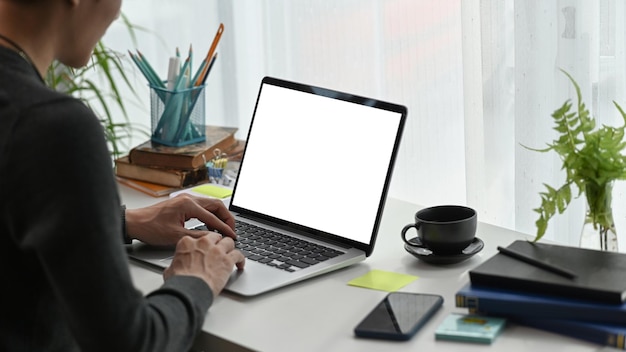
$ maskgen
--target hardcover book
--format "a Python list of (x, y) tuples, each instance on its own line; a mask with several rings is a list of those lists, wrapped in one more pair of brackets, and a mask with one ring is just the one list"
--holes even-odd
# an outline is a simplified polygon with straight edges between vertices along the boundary
[(521, 316), (534, 319), (566, 319), (592, 321), (607, 323), (626, 323), (626, 303), (618, 304), (611, 304), (586, 300), (568, 298), (518, 291), (498, 289), (468, 284), (460, 289), (456, 294), (455, 299), (456, 307), (467, 308), (470, 314), (484, 314), (498, 316)]
[(219, 148), (221, 152), (228, 153), (230, 149), (237, 146), (237, 142), (234, 136), (238, 129), (233, 127), (211, 126), (206, 126), (206, 140), (203, 142), (177, 147), (162, 145), (151, 141), (147, 141), (131, 149), (129, 156), (130, 162), (137, 165), (162, 167), (176, 169), (197, 169), (204, 165), (214, 157), (214, 151)]
[(550, 319), (534, 319), (516, 317), (511, 320), (519, 324), (571, 337), (590, 342), (623, 350), (626, 350), (625, 336), (626, 338), (626, 327), (623, 323), (619, 325), (617, 324), (607, 324), (572, 320)]
[(533, 292), (562, 297), (574, 298), (616, 304), (622, 304), (626, 299), (626, 254), (593, 250), (542, 243), (533, 243), (523, 240), (517, 240), (506, 248), (510, 249), (547, 264), (564, 268), (576, 274), (576, 278), (568, 278), (537, 266), (500, 253), (496, 254), (469, 272), (471, 284), (496, 288)]
[(501, 332), (505, 326), (506, 322), (504, 318), (475, 315), (469, 315), (453, 313), (446, 317), (436, 330), (435, 335), (436, 339), (441, 340), (447, 340), (464, 341), (490, 344)]
[(122, 157), (115, 160), (115, 174), (118, 176), (167, 186), (180, 188), (190, 186), (204, 182), (208, 180), (208, 172), (205, 166), (192, 170), (183, 170), (158, 167), (151, 167), (130, 163), (129, 157)]
[(134, 189), (142, 192), (154, 197), (160, 197), (169, 195), (173, 192), (181, 190), (181, 188), (166, 186), (143, 181), (135, 180), (117, 176), (117, 181), (121, 184), (123, 184)]

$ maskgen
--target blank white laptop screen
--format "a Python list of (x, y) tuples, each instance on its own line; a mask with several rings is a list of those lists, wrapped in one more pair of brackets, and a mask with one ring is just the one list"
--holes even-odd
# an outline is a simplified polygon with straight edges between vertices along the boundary
[(401, 113), (269, 84), (263, 82), (247, 141), (246, 150), (231, 203), (235, 206), (365, 244), (370, 243), (390, 166), (397, 134), (402, 120)]

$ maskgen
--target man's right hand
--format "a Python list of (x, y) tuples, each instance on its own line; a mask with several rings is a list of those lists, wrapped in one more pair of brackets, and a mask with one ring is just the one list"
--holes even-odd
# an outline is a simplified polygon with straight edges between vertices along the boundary
[(195, 276), (204, 280), (209, 286), (213, 292), (214, 297), (220, 293), (226, 284), (235, 265), (239, 271), (243, 269), (245, 261), (245, 257), (239, 250), (235, 249), (235, 244), (232, 238), (220, 235), (214, 231), (204, 236), (197, 238), (193, 238), (189, 236), (185, 236), (177, 243), (176, 250), (171, 265), (163, 272), (164, 280), (174, 275), (180, 275)]

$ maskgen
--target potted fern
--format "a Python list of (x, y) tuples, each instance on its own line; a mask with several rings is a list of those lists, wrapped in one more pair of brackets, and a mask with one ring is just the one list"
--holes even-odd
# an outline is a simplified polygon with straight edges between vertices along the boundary
[(582, 100), (579, 86), (570, 74), (561, 70), (568, 78), (575, 88), (577, 96), (577, 104), (572, 112), (572, 102), (568, 100), (552, 114), (555, 129), (558, 133), (558, 138), (554, 140), (543, 149), (525, 148), (541, 152), (555, 151), (562, 161), (562, 167), (566, 175), (564, 184), (557, 188), (544, 184), (546, 190), (540, 193), (541, 206), (533, 210), (540, 215), (536, 223), (537, 232), (534, 241), (540, 240), (545, 233), (549, 220), (557, 213), (562, 214), (571, 202), (573, 192), (578, 196), (585, 194), (587, 208), (581, 238), (581, 246), (608, 251), (618, 251), (617, 238), (612, 211), (612, 190), (615, 180), (626, 180), (626, 158), (623, 154), (626, 144), (624, 137), (626, 122), (626, 115), (620, 105), (613, 102), (625, 122), (619, 127), (602, 126), (598, 127)]

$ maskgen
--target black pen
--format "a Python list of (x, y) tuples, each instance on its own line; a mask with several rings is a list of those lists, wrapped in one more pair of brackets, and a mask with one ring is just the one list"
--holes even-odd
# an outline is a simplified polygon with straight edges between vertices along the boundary
[(527, 263), (532, 265), (543, 269), (560, 275), (567, 278), (573, 279), (577, 277), (577, 275), (567, 270), (551, 264), (546, 263), (522, 253), (506, 248), (499, 246), (497, 248), (500, 253)]

